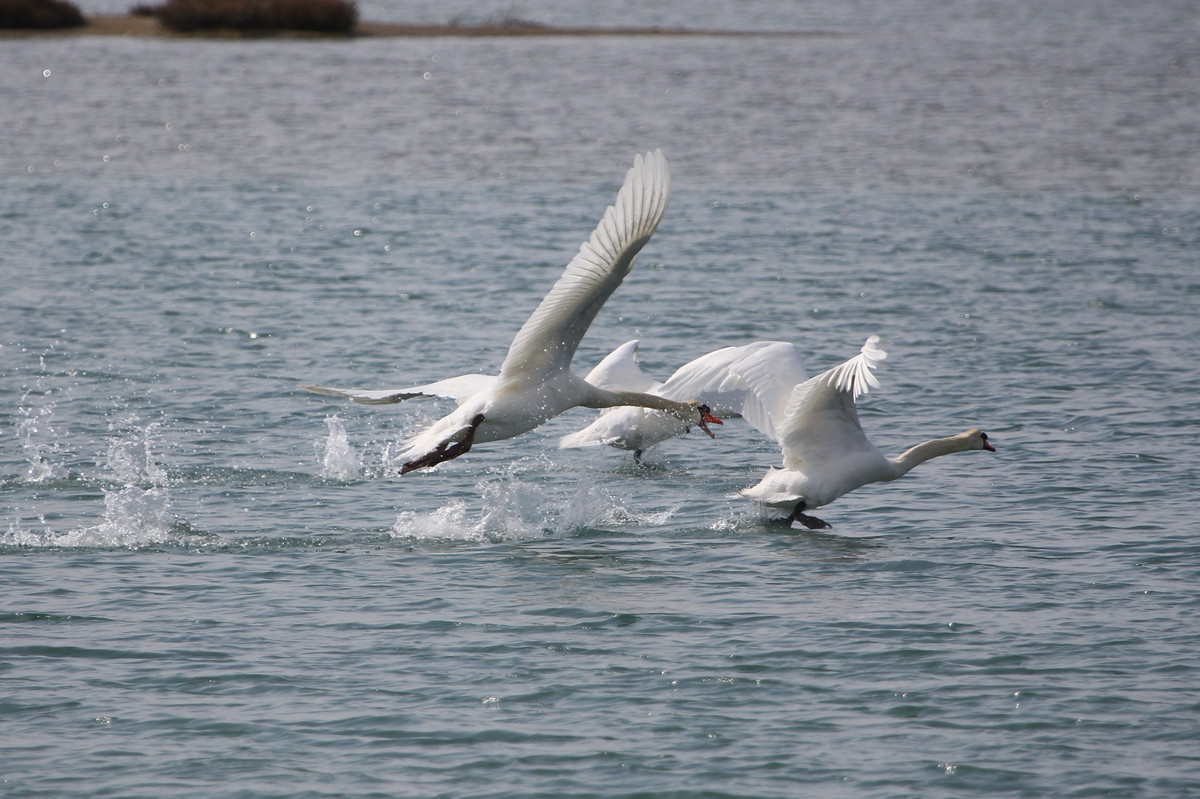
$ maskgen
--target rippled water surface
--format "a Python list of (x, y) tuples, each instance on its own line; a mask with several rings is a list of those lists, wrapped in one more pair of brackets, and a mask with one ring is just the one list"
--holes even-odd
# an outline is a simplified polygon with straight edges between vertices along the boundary
[[(1197, 21), (1186, 4), (1020, 4), (1001, 16), (991, 4), (858, 3), (818, 9), (771, 3), (630, 5), (630, 24), (823, 31), (816, 37), (458, 39), (327, 42), (31, 38), (0, 45), (0, 614), (0, 777), (5, 797), (607, 797), (1186, 796), (1198, 793), (1197, 462), (1200, 205)], [(509, 340), (610, 201), (634, 152), (662, 146), (674, 173), (670, 210), (630, 277), (603, 309), (575, 360), (581, 372), (628, 338), (640, 338), (643, 368), (660, 377), (702, 352), (764, 338), (798, 343), (813, 373), (844, 360), (876, 331), (895, 342), (877, 389), (860, 402), (864, 426), (886, 452), (979, 425), (1000, 450), (937, 459), (896, 483), (866, 487), (821, 510), (833, 530), (782, 532), (734, 493), (779, 460), (773, 445), (740, 422), (661, 445), (640, 468), (618, 451), (556, 450), (557, 439), (592, 419), (580, 408), (527, 435), (401, 479), (386, 463), (408, 432), (448, 409), (436, 400), (368, 408), (300, 392), (301, 381), (385, 387), (498, 368)], [(590, 22), (580, 5), (525, 3), (518, 14), (564, 25)], [(369, 18), (407, 19), (431, 12), (400, 5), (363, 6)]]

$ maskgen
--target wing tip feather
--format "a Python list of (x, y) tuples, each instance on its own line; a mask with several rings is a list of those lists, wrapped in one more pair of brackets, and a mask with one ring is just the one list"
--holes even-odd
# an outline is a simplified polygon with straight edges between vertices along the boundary
[(881, 384), (872, 371), (888, 358), (887, 347), (892, 346), (890, 341), (876, 334), (872, 334), (866, 341), (858, 354), (826, 373), (825, 381), (837, 391), (849, 393), (856, 399), (865, 394), (872, 388), (878, 388)]

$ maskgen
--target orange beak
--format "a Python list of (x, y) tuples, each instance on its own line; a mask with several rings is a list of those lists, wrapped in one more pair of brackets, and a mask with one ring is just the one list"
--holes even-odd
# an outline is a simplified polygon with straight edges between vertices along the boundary
[(723, 421), (711, 414), (711, 409), (706, 405), (700, 405), (698, 409), (700, 413), (699, 427), (711, 438), (715, 438), (715, 434), (708, 428), (707, 424), (710, 423), (719, 425), (723, 425)]

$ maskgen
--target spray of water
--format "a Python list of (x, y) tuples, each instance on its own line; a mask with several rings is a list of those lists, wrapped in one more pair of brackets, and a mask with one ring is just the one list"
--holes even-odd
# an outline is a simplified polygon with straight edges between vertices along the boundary
[(126, 435), (113, 438), (109, 442), (107, 450), (106, 467), (111, 476), (118, 481), (129, 485), (148, 484), (155, 486), (165, 486), (167, 482), (167, 472), (157, 461), (153, 450), (160, 425), (151, 424), (143, 428), (137, 428), (135, 419), (130, 426), (132, 428)]
[(618, 498), (594, 481), (566, 484), (554, 478), (559, 471), (550, 458), (543, 455), (516, 461), (475, 485), (482, 502), (477, 513), (471, 511), (465, 501), (456, 500), (431, 512), (402, 511), (398, 516), (392, 530), (393, 538), (493, 542), (569, 535), (581, 530), (662, 522), (670, 515), (670, 511), (650, 517), (638, 516), (625, 507)]
[(97, 524), (78, 528), (60, 533), (49, 528), (41, 516), (42, 531), (34, 531), (12, 523), (0, 542), (12, 545), (66, 547), (135, 547), (169, 542), (175, 539), (172, 531), (176, 521), (170, 510), (170, 498), (167, 473), (154, 456), (155, 424), (142, 428), (137, 427), (109, 441), (101, 481), (105, 483), (103, 516)]
[(28, 465), (22, 477), (29, 482), (40, 483), (63, 479), (67, 473), (66, 467), (56, 462), (58, 451), (58, 432), (51, 423), (55, 404), (51, 402), (37, 408), (24, 405), (17, 410), (21, 420), (18, 424), (18, 436)]
[(350, 440), (340, 417), (334, 415), (325, 419), (328, 432), (324, 442), (317, 445), (317, 455), (321, 463), (321, 476), (328, 479), (349, 481), (360, 477), (362, 470), (362, 462)]

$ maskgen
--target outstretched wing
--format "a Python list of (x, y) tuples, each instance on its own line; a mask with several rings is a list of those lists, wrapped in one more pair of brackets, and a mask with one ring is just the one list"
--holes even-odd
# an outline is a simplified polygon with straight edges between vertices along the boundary
[[(772, 415), (781, 416), (791, 390), (807, 377), (798, 348), (788, 342), (758, 341), (747, 345), (723, 348), (697, 358), (681, 367), (663, 384), (652, 384), (645, 391), (678, 401), (694, 400), (708, 405), (717, 416), (740, 415), (771, 439), (776, 439)], [(560, 440), (561, 448), (603, 443), (631, 449), (643, 449), (686, 431), (687, 425), (641, 408), (609, 408), (588, 427)], [(588, 381), (605, 388), (635, 388), (613, 377), (611, 384), (593, 381), (594, 369)], [(638, 342), (630, 342), (617, 349), (597, 367), (605, 366), (609, 359), (623, 353)], [(614, 373), (620, 371), (620, 361), (612, 365)]]
[(775, 420), (782, 418), (791, 391), (808, 376), (798, 348), (791, 343), (778, 341), (759, 341), (741, 346), (724, 348), (704, 355), (684, 365), (669, 378), (659, 393), (673, 400), (698, 400), (709, 405), (716, 414), (740, 414), (754, 427), (772, 439), (776, 439)]
[(361, 404), (391, 404), (417, 397), (441, 397), (453, 399), (457, 404), (461, 404), (467, 397), (490, 388), (497, 381), (495, 376), (476, 374), (467, 374), (424, 385), (398, 389), (372, 389), (338, 388), (309, 384), (301, 385), (302, 389), (314, 393), (348, 399)]
[(781, 423), (776, 425), (777, 436), (783, 452), (784, 467), (802, 470), (805, 461), (828, 462), (856, 452), (875, 451), (861, 427), (855, 404), (857, 398), (879, 384), (871, 371), (888, 356), (885, 348), (890, 343), (873, 334), (853, 358), (795, 387), (788, 399)]
[(666, 161), (661, 152), (657, 150), (644, 156), (637, 156), (624, 181), (614, 205), (608, 207), (599, 224), (557, 281), (516, 335), (500, 370), (500, 380), (521, 379), (528, 380), (567, 370), (580, 342), (599, 310), (620, 284), (632, 267), (635, 257), (656, 229), (666, 208), (669, 191), (669, 174)]
[(615, 349), (597, 364), (585, 377), (586, 382), (603, 389), (630, 391), (649, 393), (662, 385), (641, 370), (637, 360), (639, 340), (631, 340)]

